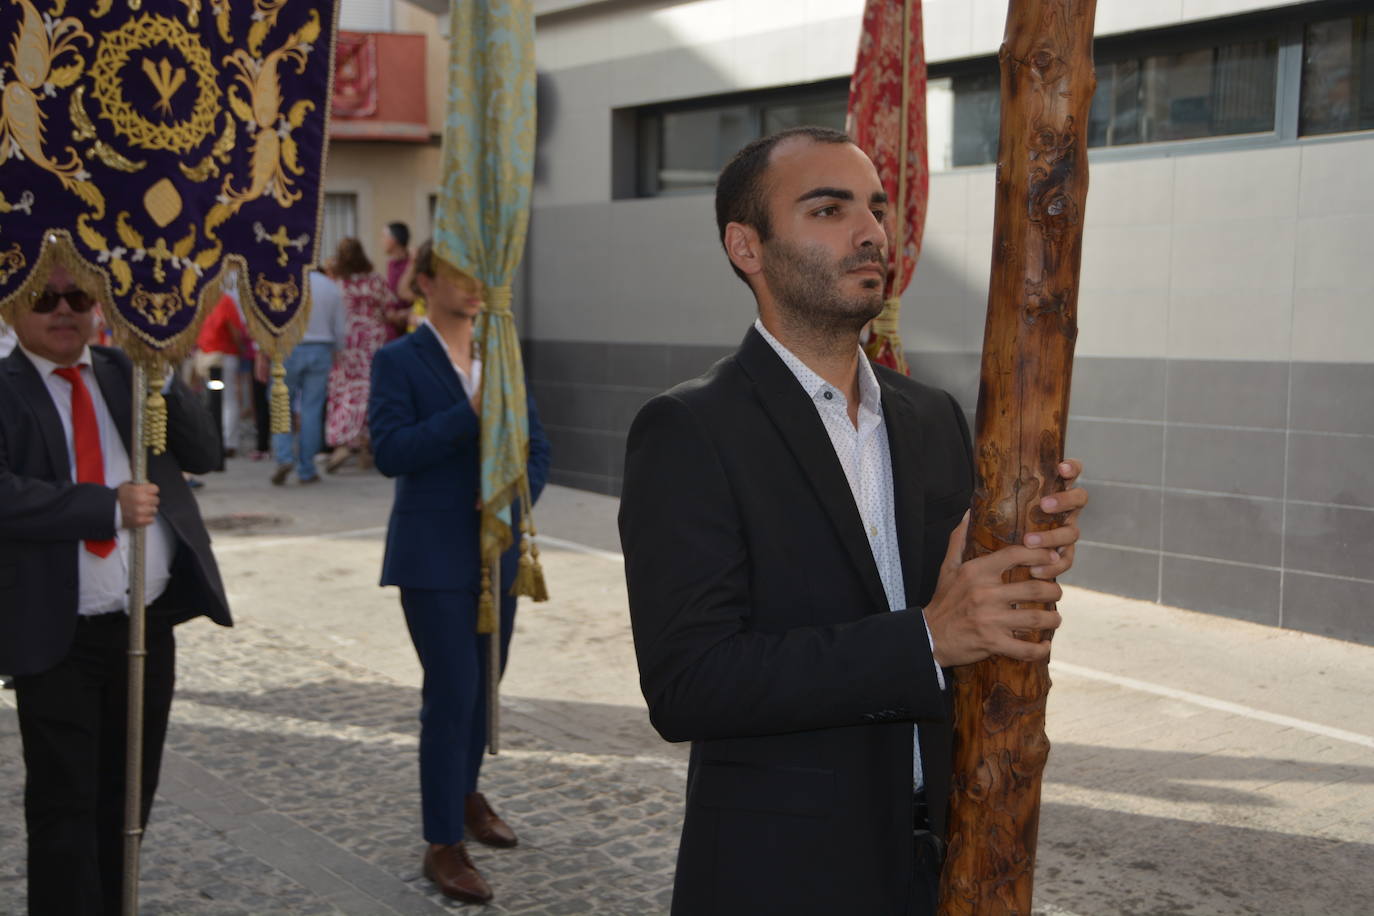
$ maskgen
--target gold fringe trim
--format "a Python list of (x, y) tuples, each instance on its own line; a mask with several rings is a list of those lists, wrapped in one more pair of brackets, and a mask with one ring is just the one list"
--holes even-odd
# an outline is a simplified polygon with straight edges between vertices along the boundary
[(292, 427), (289, 392), (285, 380), (285, 370), (280, 358), (274, 358), (271, 367), (270, 408), (270, 425), (272, 434), (291, 433)]

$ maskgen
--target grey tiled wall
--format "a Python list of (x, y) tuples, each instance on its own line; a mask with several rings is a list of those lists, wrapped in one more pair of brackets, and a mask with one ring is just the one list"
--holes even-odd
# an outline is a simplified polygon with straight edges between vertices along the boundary
[[(1076, 361), (1067, 451), (1087, 464), (1093, 500), (1072, 582), (1087, 587), (1262, 623), (1374, 644), (1374, 365), (1083, 358)], [(530, 383), (555, 450), (554, 482), (614, 495), (620, 491), (626, 431), (641, 403), (680, 380), (697, 375), (734, 348), (535, 340), (526, 343)], [(976, 401), (979, 367), (976, 353), (909, 353), (913, 376), (950, 390), (970, 412)]]

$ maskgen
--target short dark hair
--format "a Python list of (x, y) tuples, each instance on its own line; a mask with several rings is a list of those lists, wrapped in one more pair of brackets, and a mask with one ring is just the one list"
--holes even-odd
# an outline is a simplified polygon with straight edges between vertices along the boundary
[(389, 222), (386, 227), (388, 232), (399, 245), (403, 248), (408, 247), (410, 239), (410, 232), (408, 226), (403, 222), (395, 221), (397, 222)]
[[(782, 142), (797, 137), (804, 137), (818, 143), (853, 143), (852, 139), (843, 132), (819, 126), (801, 126), (786, 129), (752, 141), (736, 153), (720, 172), (716, 187), (715, 208), (720, 241), (724, 248), (726, 227), (732, 221), (753, 227), (765, 242), (772, 234), (763, 178), (767, 170), (773, 149)], [(731, 263), (736, 275), (747, 282), (746, 275)]]

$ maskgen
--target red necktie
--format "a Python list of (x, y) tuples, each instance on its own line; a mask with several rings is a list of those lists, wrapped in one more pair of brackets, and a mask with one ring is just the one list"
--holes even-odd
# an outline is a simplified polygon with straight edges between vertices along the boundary
[[(71, 398), (71, 412), (77, 483), (105, 484), (104, 464), (97, 419), (92, 398), (78, 367), (54, 369), (55, 374), (69, 381), (72, 387)], [(116, 543), (114, 539), (102, 540), (85, 540), (85, 546), (88, 551), (102, 558), (106, 557), (114, 550)]]

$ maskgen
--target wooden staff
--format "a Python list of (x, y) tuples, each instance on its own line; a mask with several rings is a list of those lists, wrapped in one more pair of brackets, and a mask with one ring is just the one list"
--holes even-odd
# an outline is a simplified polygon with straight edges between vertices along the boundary
[[(1059, 488), (1057, 466), (1063, 456), (1076, 323), (1077, 289), (1087, 185), (1086, 130), (1095, 79), (1091, 54), (1095, 0), (1011, 0), (1004, 41), (1000, 52), (1002, 101), (991, 278), (976, 427), (976, 486), (966, 560), (1021, 542), (1028, 531), (1050, 529), (1064, 520), (1039, 511), (1038, 500)], [(1046, 663), (1028, 663), (997, 657), (956, 671), (954, 773), (940, 911), (943, 916), (1030, 914), (1042, 775), (1050, 745), (1044, 733), (1045, 705), (1050, 682)], [(1030, 571), (1022, 566), (1008, 572), (1007, 581), (1025, 580)], [(1052, 634), (1033, 631), (1025, 638), (1038, 642)]]

